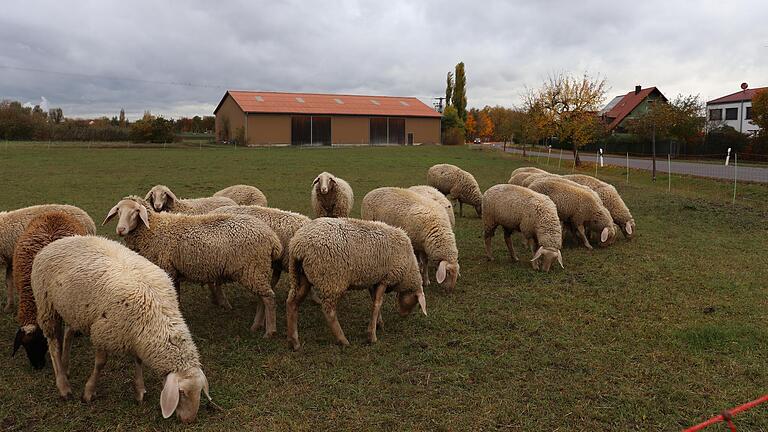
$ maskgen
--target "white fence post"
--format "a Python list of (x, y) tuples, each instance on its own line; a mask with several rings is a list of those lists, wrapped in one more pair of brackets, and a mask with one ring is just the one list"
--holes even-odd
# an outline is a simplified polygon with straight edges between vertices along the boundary
[(626, 157), (626, 182), (628, 185), (629, 181), (629, 152), (627, 152)]
[(560, 152), (560, 153), (558, 165), (558, 169), (560, 169), (562, 160), (563, 149), (561, 147)]
[(738, 168), (737, 159), (737, 154), (738, 153), (734, 152), (734, 188), (733, 195), (732, 204), (735, 204), (736, 193), (737, 181), (737, 166)]

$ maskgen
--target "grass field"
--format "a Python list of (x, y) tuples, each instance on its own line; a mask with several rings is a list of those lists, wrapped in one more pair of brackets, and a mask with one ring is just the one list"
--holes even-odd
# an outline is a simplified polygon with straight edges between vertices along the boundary
[[(653, 185), (646, 174), (633, 173), (627, 186), (623, 170), (604, 169), (600, 177), (616, 184), (637, 220), (638, 237), (630, 243), (622, 239), (610, 248), (590, 251), (570, 243), (563, 252), (566, 269), (536, 274), (524, 263), (510, 264), (499, 232), (494, 240), (497, 261), (490, 263), (484, 259), (480, 221), (468, 206), (456, 226), (462, 275), (452, 295), (433, 285), (426, 289), (429, 317), (414, 314), (401, 320), (388, 297), (384, 309), (385, 326), (375, 346), (365, 344), (370, 299), (367, 292), (351, 292), (342, 300), (338, 315), (352, 346), (344, 349), (332, 344), (332, 337), (317, 306), (308, 300), (301, 307), (299, 328), (304, 350), (292, 353), (285, 341), (284, 303), (288, 278), (281, 280), (278, 293), (278, 340), (266, 340), (247, 331), (256, 305), (254, 297), (238, 286), (227, 287), (234, 311), (219, 310), (209, 302), (207, 291), (189, 283), (182, 286), (182, 309), (199, 348), (212, 395), (223, 411), (203, 405), (192, 430), (549, 430), (676, 430), (766, 393), (768, 378), (768, 297), (768, 187), (741, 184), (736, 205), (730, 205), (732, 184), (698, 179), (677, 179), (672, 194), (667, 193), (665, 177)], [(99, 223), (122, 195), (143, 194), (155, 183), (166, 183), (180, 196), (204, 196), (230, 184), (247, 183), (261, 187), (272, 206), (309, 214), (309, 187), (316, 174), (326, 169), (348, 180), (356, 191), (355, 217), (364, 193), (382, 185), (405, 186), (424, 183), (428, 166), (441, 162), (454, 163), (475, 174), (483, 190), (506, 181), (514, 168), (527, 164), (511, 155), (460, 148), (266, 149), (146, 149), (28, 148), (12, 146), (0, 152), (1, 210), (41, 203), (64, 202), (82, 206)], [(125, 358), (111, 356), (99, 385), (100, 395), (92, 405), (58, 399), (50, 364), (42, 371), (33, 371), (22, 352), (0, 365), (0, 430), (183, 430), (175, 419), (162, 420), (158, 403), (162, 377), (146, 372), (148, 396), (140, 407), (132, 399), (132, 364)], [(75, 393), (80, 393), (94, 362), (88, 338), (79, 338), (73, 348), (71, 383)], [(762, 406), (735, 418), (740, 430), (768, 430), (768, 407)], [(9, 314), (0, 318), (0, 353), (10, 353), (17, 324)], [(99, 230), (113, 238), (114, 223)]]

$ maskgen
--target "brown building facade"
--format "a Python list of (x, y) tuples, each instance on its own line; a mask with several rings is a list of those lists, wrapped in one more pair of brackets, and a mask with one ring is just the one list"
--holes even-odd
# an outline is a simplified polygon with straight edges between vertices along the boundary
[(356, 145), (379, 144), (440, 144), (440, 124), (441, 114), (416, 98), (406, 97), (320, 94), (235, 91), (227, 91), (214, 112), (215, 116), (216, 140), (221, 141), (238, 141), (250, 145)]

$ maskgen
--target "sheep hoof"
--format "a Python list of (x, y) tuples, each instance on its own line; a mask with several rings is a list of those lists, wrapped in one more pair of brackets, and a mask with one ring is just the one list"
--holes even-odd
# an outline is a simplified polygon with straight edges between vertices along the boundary
[(135, 395), (135, 399), (138, 404), (143, 404), (144, 400), (144, 395), (145, 397), (146, 391), (144, 390), (140, 391), (137, 391)]
[(486, 257), (487, 261), (491, 262), (495, 261), (494, 257), (493, 256), (489, 256), (487, 255)]
[(96, 393), (88, 394), (86, 393), (85, 392), (81, 398), (81, 401), (85, 403), (91, 403), (96, 397)]
[(347, 347), (351, 346), (350, 345), (349, 341), (345, 338), (343, 339), (339, 339), (337, 342), (342, 348)]
[(288, 341), (294, 351), (298, 351), (301, 349), (301, 345), (299, 341), (294, 339), (289, 338)]
[(64, 401), (68, 401), (72, 399), (72, 395), (71, 391), (68, 391), (68, 392), (64, 394), (60, 394), (60, 398)]
[(4, 308), (4, 312), (10, 313), (13, 312), (13, 304), (9, 303), (7, 303)]
[(277, 332), (275, 331), (268, 331), (264, 333), (263, 338), (266, 339), (274, 339), (277, 334)]

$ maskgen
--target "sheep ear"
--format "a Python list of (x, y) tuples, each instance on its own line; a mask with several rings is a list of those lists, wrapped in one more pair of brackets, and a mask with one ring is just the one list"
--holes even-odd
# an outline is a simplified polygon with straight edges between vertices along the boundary
[(102, 225), (103, 226), (111, 220), (117, 213), (119, 207), (119, 203), (112, 208), (111, 208), (103, 222)]
[(610, 231), (608, 227), (605, 227), (602, 231), (601, 235), (600, 240), (602, 243), (606, 242), (608, 239)]
[(23, 337), (24, 334), (22, 329), (20, 327), (17, 332), (15, 337), (13, 349), (12, 356), (16, 356), (15, 355), (18, 350), (22, 345), (22, 341)]
[(169, 418), (177, 408), (180, 396), (179, 393), (179, 388), (178, 375), (174, 372), (167, 375), (163, 389), (160, 398), (161, 411), (164, 418)]
[(201, 374), (203, 378), (203, 391), (208, 400), (211, 401), (212, 399), (209, 393), (209, 384), (207, 378), (201, 369)]
[(626, 229), (627, 234), (632, 235), (633, 230), (632, 229), (631, 221), (627, 221), (625, 227), (625, 231)]
[(313, 186), (317, 184), (320, 180), (320, 176), (318, 176), (313, 180), (312, 184)]
[(562, 254), (560, 250), (558, 250), (557, 255), (557, 259), (562, 268), (564, 269), (563, 261), (562, 256)]
[(423, 289), (418, 292), (417, 293), (417, 297), (422, 313), (426, 316), (427, 316), (426, 303), (425, 295)]
[(146, 195), (144, 199), (150, 202), (150, 204), (152, 203), (153, 199), (153, 190), (150, 190)]
[(446, 277), (446, 273), (447, 261), (441, 261), (439, 264), (436, 274), (436, 279), (438, 283), (443, 283)]
[(166, 195), (170, 198), (172, 202), (174, 202), (178, 201), (178, 199), (174, 193), (168, 189), (167, 191), (166, 189)]
[(531, 260), (531, 262), (533, 262), (540, 258), (544, 248), (543, 246), (540, 246)]
[(150, 227), (148, 219), (148, 212), (145, 206), (141, 205), (140, 204), (139, 213), (140, 218), (146, 227), (148, 228)]

